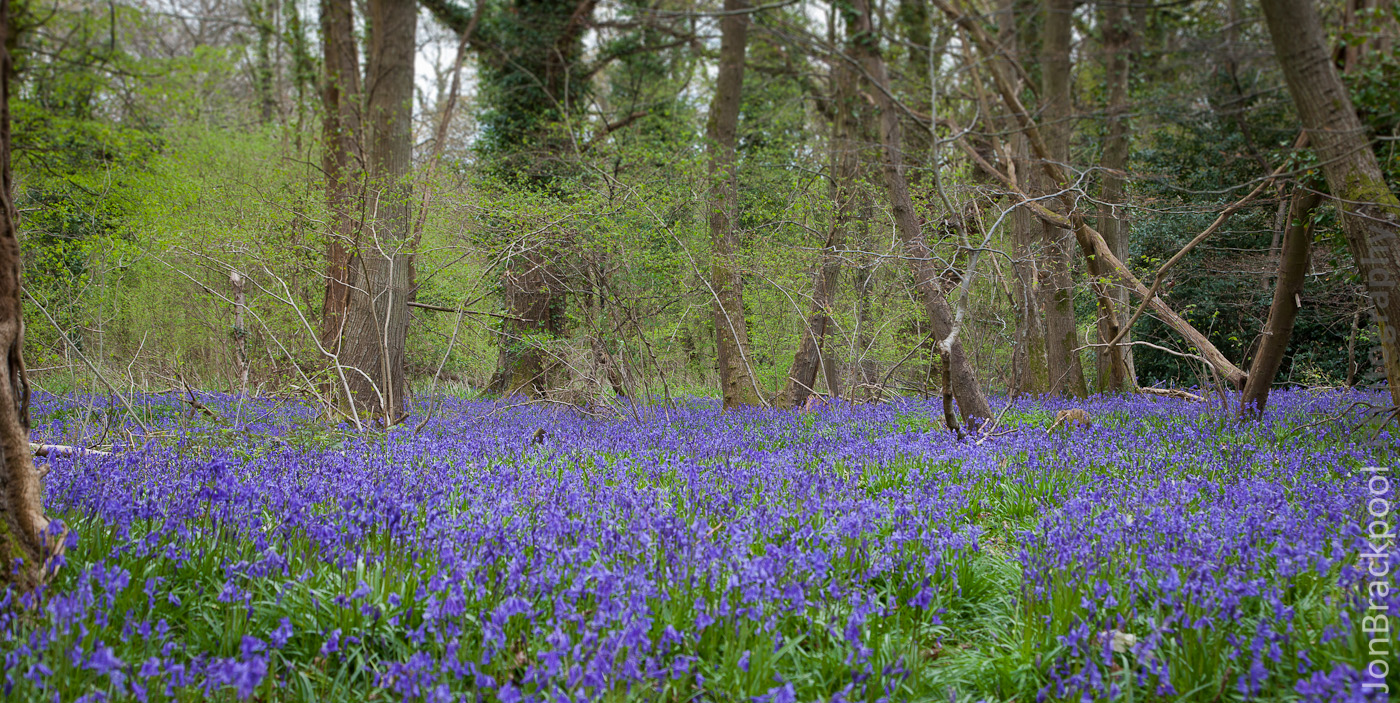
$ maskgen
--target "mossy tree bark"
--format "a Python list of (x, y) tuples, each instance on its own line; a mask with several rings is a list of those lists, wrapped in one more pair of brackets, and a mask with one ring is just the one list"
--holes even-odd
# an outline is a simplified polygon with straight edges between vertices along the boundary
[(1400, 325), (1400, 215), (1400, 202), (1388, 187), (1365, 130), (1332, 61), (1313, 0), (1262, 0), (1261, 4), (1277, 58), (1296, 107), (1319, 158), (1331, 194), (1340, 212), (1346, 239), (1374, 306), (1392, 402), (1400, 406), (1400, 345), (1397, 341), (1396, 325)]

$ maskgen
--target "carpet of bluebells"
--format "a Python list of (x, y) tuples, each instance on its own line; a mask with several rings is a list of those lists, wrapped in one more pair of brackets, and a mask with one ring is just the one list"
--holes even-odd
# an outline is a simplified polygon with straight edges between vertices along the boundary
[(959, 440), (941, 427), (941, 410), (925, 401), (833, 406), (805, 414), (764, 410), (722, 413), (707, 401), (651, 406), (612, 420), (551, 406), (446, 399), (432, 422), (361, 435), (320, 422), (311, 409), (288, 401), (201, 397), (218, 419), (190, 411), (176, 395), (138, 398), (150, 435), (132, 429), (121, 406), (106, 399), (38, 397), (33, 411), (36, 442), (119, 443), (112, 455), (50, 458), (45, 507), (72, 530), (65, 564), (42, 594), (0, 596), (0, 676), (5, 700), (514, 701), (1238, 701), (1384, 701), (1400, 684), (1393, 646), (1363, 631), (1363, 617), (1400, 616), (1400, 549), (1382, 542), (1382, 558), (1367, 561), (1368, 500), (1393, 494), (1362, 467), (1394, 467), (1398, 435), (1365, 420), (1366, 393), (1277, 393), (1263, 422), (1242, 423), (1216, 405), (1138, 396), (1084, 401), (1096, 424), (1046, 430), (1065, 401), (1017, 400), (991, 437)]

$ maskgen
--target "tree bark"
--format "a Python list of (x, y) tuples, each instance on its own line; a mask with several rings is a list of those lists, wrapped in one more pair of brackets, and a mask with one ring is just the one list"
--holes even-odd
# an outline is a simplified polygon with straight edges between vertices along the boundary
[[(1012, 354), (1011, 390), (1013, 394), (1039, 395), (1047, 392), (1049, 387), (1045, 342), (1045, 316), (1040, 302), (1036, 244), (1040, 237), (1040, 225), (1026, 208), (1018, 207), (1009, 215), (1013, 253), (1014, 301), (1017, 315)], [(997, 15), (998, 41), (1005, 55), (994, 58), (1003, 72), (1010, 74), (1021, 43), (1017, 23), (1016, 0), (999, 0)], [(1010, 136), (1003, 159), (1009, 172), (1023, 178), (1032, 173), (1028, 140), (1017, 132), (1017, 125), (1011, 116), (1001, 113), (995, 121), (999, 130), (1003, 130)], [(975, 66), (969, 51), (967, 55), (968, 66)], [(988, 104), (987, 113), (993, 115), (992, 108)]]
[[(873, 17), (869, 0), (856, 0), (846, 19), (852, 56), (858, 59), (868, 79), (873, 82), (873, 97), (879, 114), (883, 173), (897, 232), (935, 335), (940, 339), (946, 338), (952, 328), (953, 314), (941, 285), (939, 268), (925, 239), (909, 191), (903, 163), (901, 126), (892, 97), (887, 69), (880, 54), (879, 37), (873, 30)], [(949, 359), (951, 385), (962, 415), (969, 426), (992, 417), (991, 408), (981, 390), (974, 370), (960, 342), (954, 342)]]
[(711, 192), (709, 207), (709, 223), (713, 244), (712, 284), (714, 291), (713, 305), (717, 344), (718, 367), (725, 409), (761, 403), (748, 358), (747, 327), (743, 309), (742, 278), (737, 266), (736, 253), (738, 248), (737, 217), (736, 139), (746, 54), (748, 15), (744, 12), (747, 0), (725, 0), (724, 9), (727, 14), (721, 18), (721, 45), (717, 81), (707, 127)]
[(250, 368), (250, 360), (247, 353), (247, 333), (244, 313), (246, 309), (246, 285), (244, 279), (236, 270), (230, 273), (230, 280), (234, 293), (234, 323), (232, 332), (235, 344), (235, 369), (237, 373), (240, 396), (246, 396), (248, 391)]
[(489, 387), (490, 392), (505, 395), (520, 394), (537, 397), (543, 395), (550, 387), (549, 340), (564, 334), (566, 323), (566, 299), (563, 279), (554, 263), (551, 249), (540, 246), (511, 258), (502, 276), (504, 302), (511, 318), (503, 321), (498, 366)]
[(1396, 325), (1400, 323), (1400, 240), (1400, 202), (1388, 187), (1365, 130), (1331, 59), (1313, 0), (1262, 0), (1261, 4), (1280, 66), (1296, 107), (1319, 158), (1331, 194), (1340, 212), (1346, 239), (1373, 302), (1392, 402), (1400, 406), (1400, 346), (1397, 342)]
[(1259, 346), (1252, 361), (1241, 399), (1241, 417), (1262, 417), (1270, 390), (1284, 357), (1298, 312), (1298, 302), (1310, 258), (1312, 239), (1312, 212), (1321, 201), (1321, 196), (1311, 191), (1295, 191), (1289, 209), (1289, 214), (1284, 233), (1274, 294)]
[(1013, 267), (1017, 316), (1013, 354), (1013, 389), (1015, 393), (1037, 395), (1048, 392), (1049, 386), (1044, 323), (1045, 318), (1041, 307), (1035, 249), (1035, 243), (1039, 238), (1039, 224), (1025, 208), (1018, 208), (1010, 215), (1014, 253)]
[[(855, 269), (855, 291), (857, 298), (855, 313), (855, 347), (853, 357), (850, 361), (850, 396), (854, 400), (856, 389), (863, 389), (865, 398), (871, 398), (873, 388), (878, 381), (878, 373), (875, 360), (870, 358), (869, 353), (873, 345), (873, 338), (870, 332), (872, 313), (872, 305), (875, 271), (875, 262), (870, 262)], [(864, 207), (861, 214), (862, 220), (862, 242), (869, 241), (868, 230), (869, 214)]]
[(13, 65), (10, 49), (14, 42), (9, 0), (0, 0), (0, 344), (6, 352), (6, 376), (0, 383), (0, 450), (3, 454), (3, 464), (0, 468), (0, 591), (8, 586), (20, 591), (31, 591), (43, 581), (48, 561), (63, 545), (62, 535), (48, 536), (50, 522), (43, 513), (40, 480), (34, 464), (29, 441), (29, 391), (22, 354), (24, 331), (21, 297), (22, 258), (17, 236), (18, 214), (12, 199), (11, 144), (9, 96)]
[(856, 74), (854, 68), (845, 62), (837, 62), (832, 69), (831, 181), (830, 192), (835, 211), (813, 284), (812, 308), (781, 399), (782, 406), (797, 408), (803, 407), (809, 394), (815, 389), (818, 370), (825, 367), (829, 393), (839, 395), (832, 359), (826, 358), (825, 337), (833, 323), (829, 314), (834, 303), (848, 229), (858, 207), (859, 189), (859, 120), (856, 115)]
[(351, 0), (321, 0), (321, 26), (324, 72), (322, 89), (324, 153), (323, 158), (329, 216), (326, 283), (322, 309), (320, 339), (322, 347), (332, 354), (338, 354), (351, 286), (355, 285), (353, 254), (359, 243), (357, 216), (360, 192), (360, 112), (361, 98), (358, 51), (353, 22), (353, 5)]
[(411, 129), (417, 6), (415, 0), (369, 0), (369, 66), (366, 83), (370, 144), (365, 233), (357, 259), (360, 283), (352, 288), (347, 314), (345, 355), (354, 412), (381, 417), (389, 425), (403, 414), (404, 367), (408, 293), (408, 245), (410, 228), (412, 147)]
[[(1011, 189), (1022, 201), (1021, 206), (1027, 208), (1042, 221), (1060, 227), (1073, 230), (1085, 257), (1099, 257), (1122, 285), (1127, 285), (1140, 296), (1145, 298), (1164, 324), (1176, 331), (1201, 352), (1201, 356), (1219, 375), (1241, 389), (1247, 375), (1215, 348), (1206, 337), (1173, 311), (1136, 278), (1104, 242), (1101, 235), (1076, 215), (1067, 216), (1050, 210), (1027, 196), (1012, 176), (998, 173), (989, 164), (979, 163)], [(1034, 152), (1041, 157), (1042, 171), (1054, 182), (1065, 188), (1071, 184), (1063, 168), (1051, 158), (1038, 124), (1019, 99), (1018, 92), (996, 62), (988, 62), (987, 67), (1007, 109), (1015, 118)], [(996, 44), (987, 37), (980, 24), (954, 9), (947, 0), (931, 0), (943, 13), (960, 26), (985, 55), (996, 56)], [(1074, 203), (1067, 190), (1059, 200), (1068, 208)], [(969, 153), (975, 160), (981, 158), (972, 149)], [(1218, 219), (1212, 229), (1224, 220)]]
[[(1117, 206), (1124, 198), (1125, 172), (1130, 149), (1128, 84), (1134, 33), (1124, 5), (1116, 0), (1100, 0), (1107, 106), (1106, 130), (1100, 160), (1100, 188), (1097, 227), (1108, 246), (1120, 261), (1129, 261), (1129, 233), (1126, 210)], [(1116, 345), (1096, 348), (1097, 387), (1102, 392), (1122, 392), (1134, 390), (1136, 383), (1132, 362), (1131, 346)], [(1115, 337), (1108, 334), (1111, 327), (1115, 335), (1128, 321), (1130, 313), (1128, 292), (1123, 286), (1105, 286), (1104, 294), (1111, 306), (1111, 311), (1100, 305), (1097, 327), (1099, 344), (1105, 344)], [(1115, 367), (1125, 370), (1121, 380), (1114, 376)]]
[[(1043, 287), (1046, 328), (1047, 359), (1049, 370), (1049, 389), (1051, 393), (1082, 397), (1088, 394), (1079, 348), (1078, 330), (1074, 307), (1075, 290), (1070, 265), (1073, 248), (1072, 232), (1044, 223), (1045, 267), (1048, 272), (1048, 285)], [(1041, 58), (1043, 113), (1043, 130), (1051, 159), (1060, 164), (1068, 163), (1071, 131), (1070, 54), (1074, 0), (1045, 0)], [(1046, 182), (1046, 190), (1057, 188), (1059, 184)]]

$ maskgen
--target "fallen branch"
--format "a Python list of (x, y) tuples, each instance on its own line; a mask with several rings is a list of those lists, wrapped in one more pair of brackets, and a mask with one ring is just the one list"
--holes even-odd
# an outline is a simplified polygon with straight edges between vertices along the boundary
[[(1247, 379), (1247, 374), (1232, 362), (1211, 343), (1207, 337), (1174, 311), (1153, 292), (1143, 285), (1113, 253), (1099, 233), (1076, 216), (1077, 226), (1073, 228), (1081, 246), (1087, 254), (1091, 252), (1111, 269), (1114, 276), (1134, 290), (1157, 314), (1161, 321), (1182, 336), (1193, 346), (1201, 352), (1200, 359), (1215, 370), (1221, 376), (1240, 389)], [(1116, 339), (1110, 346), (1121, 341)], [(1122, 329), (1130, 329), (1130, 324)]]
[(406, 306), (410, 307), (440, 312), (459, 313), (467, 315), (485, 316), (524, 322), (530, 322), (530, 320), (514, 316), (504, 314), (481, 311), (467, 310), (423, 303), (415, 301), (409, 301)]
[[(1284, 172), (1291, 163), (1286, 158), (1283, 163), (1257, 185), (1254, 189), (1221, 212), (1214, 222), (1200, 233), (1157, 270), (1152, 283), (1144, 297), (1143, 303), (1138, 306), (1129, 320), (1119, 331), (1117, 336), (1112, 340), (1111, 345), (1117, 345), (1142, 315), (1150, 300), (1154, 298), (1165, 278), (1166, 273), (1178, 263), (1190, 252), (1221, 227), (1228, 218), (1260, 194), (1270, 183)], [(1308, 135), (1305, 130), (1296, 139), (1293, 149), (1297, 150), (1305, 147), (1308, 142)]]
[(1166, 389), (1151, 387), (1142, 387), (1138, 390), (1143, 393), (1165, 397), (1187, 400), (1197, 402), (1206, 402), (1202, 396), (1178, 389)]
[(34, 456), (39, 457), (68, 456), (111, 456), (111, 452), (66, 445), (42, 444), (31, 443), (30, 448)]

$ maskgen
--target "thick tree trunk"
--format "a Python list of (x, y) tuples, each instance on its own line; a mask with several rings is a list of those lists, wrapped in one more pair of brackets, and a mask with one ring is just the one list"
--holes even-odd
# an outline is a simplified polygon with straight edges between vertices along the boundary
[[(922, 299), (934, 334), (940, 339), (946, 338), (952, 329), (953, 314), (941, 285), (940, 270), (925, 239), (909, 192), (903, 164), (901, 131), (898, 114), (891, 97), (890, 82), (885, 64), (880, 54), (879, 37), (873, 30), (873, 18), (869, 0), (856, 0), (847, 21), (852, 56), (858, 59), (866, 75), (874, 84), (871, 90), (880, 119), (883, 173), (899, 238), (915, 279), (915, 286)], [(954, 342), (949, 361), (952, 390), (962, 414), (970, 427), (976, 427), (980, 420), (992, 417), (992, 411), (979, 386), (976, 374), (960, 342)]]
[(536, 248), (512, 258), (502, 276), (504, 301), (511, 318), (503, 321), (498, 366), (489, 387), (490, 392), (505, 395), (520, 394), (537, 397), (543, 395), (551, 386), (549, 345), (551, 340), (564, 334), (566, 323), (566, 300), (563, 278), (554, 262), (556, 258), (550, 249)]
[[(1107, 105), (1106, 130), (1100, 160), (1100, 188), (1097, 227), (1109, 247), (1121, 261), (1129, 261), (1129, 233), (1126, 209), (1116, 206), (1124, 200), (1125, 171), (1130, 149), (1128, 81), (1134, 34), (1124, 5), (1116, 0), (1101, 1), (1101, 18)], [(1096, 349), (1097, 387), (1102, 392), (1132, 391), (1137, 386), (1132, 363), (1131, 347), (1119, 345), (1113, 347), (1101, 346)], [(1124, 287), (1105, 285), (1103, 293), (1111, 305), (1111, 311), (1100, 305), (1097, 327), (1099, 344), (1105, 344), (1126, 324), (1131, 313), (1128, 292)], [(1120, 382), (1114, 374), (1116, 367), (1126, 371)]]
[(9, 0), (0, 0), (0, 346), (5, 350), (6, 374), (0, 385), (0, 450), (3, 454), (3, 463), (0, 467), (0, 591), (9, 586), (21, 591), (33, 590), (44, 579), (47, 561), (63, 546), (61, 535), (46, 539), (50, 523), (43, 513), (40, 481), (33, 462), (29, 440), (28, 387), (23, 360), (22, 261), (17, 235), (17, 212), (11, 196), (13, 185), (10, 155), (9, 89), (13, 68), (9, 47), (14, 45)]
[[(1087, 389), (1081, 356), (1077, 350), (1080, 346), (1074, 303), (1075, 291), (1070, 265), (1074, 246), (1071, 231), (1044, 224), (1045, 261), (1048, 277), (1043, 299), (1046, 317), (1046, 338), (1050, 393), (1086, 397)], [(1070, 55), (1074, 0), (1045, 0), (1041, 58), (1043, 110), (1043, 132), (1052, 159), (1061, 164), (1068, 163), (1071, 132)], [(1058, 184), (1046, 183), (1045, 191), (1055, 188)]]
[(1400, 406), (1400, 345), (1397, 341), (1396, 326), (1400, 324), (1400, 230), (1400, 202), (1388, 187), (1364, 129), (1333, 64), (1313, 0), (1262, 0), (1261, 4), (1280, 66), (1303, 124), (1318, 155), (1330, 191), (1341, 213), (1344, 233), (1375, 307), (1391, 401)]
[(370, 147), (365, 231), (357, 258), (359, 282), (351, 291), (345, 333), (345, 364), (355, 412), (381, 417), (390, 425), (402, 416), (404, 404), (404, 357), (407, 322), (408, 282), (408, 251), (411, 202), (413, 65), (416, 46), (417, 3), (413, 0), (371, 0), (368, 6), (370, 62), (366, 85)]
[(1310, 257), (1312, 238), (1312, 212), (1322, 200), (1318, 194), (1299, 190), (1294, 193), (1284, 234), (1273, 298), (1258, 349), (1252, 361), (1241, 399), (1241, 415), (1245, 417), (1257, 417), (1263, 414), (1270, 389), (1281, 365), (1289, 342), (1298, 310), (1298, 303)]
[(359, 242), (357, 221), (360, 190), (360, 112), (361, 98), (358, 51), (353, 22), (353, 5), (351, 0), (322, 0), (321, 9), (324, 72), (322, 89), (324, 153), (323, 158), (330, 223), (328, 234), (326, 284), (321, 320), (320, 342), (329, 353), (338, 354), (350, 289), (355, 283), (353, 256)]
[(854, 68), (843, 62), (837, 62), (832, 70), (833, 99), (831, 149), (831, 196), (835, 211), (813, 284), (812, 308), (780, 402), (786, 407), (802, 408), (809, 394), (815, 390), (818, 370), (825, 367), (829, 393), (839, 395), (832, 359), (826, 358), (825, 337), (833, 325), (830, 312), (835, 300), (847, 232), (857, 209), (860, 146), (859, 135), (859, 120), (856, 115), (856, 74)]
[(725, 0), (724, 8), (727, 13), (721, 20), (721, 46), (717, 80), (707, 128), (710, 156), (710, 187), (709, 222), (713, 245), (712, 285), (715, 299), (713, 303), (717, 343), (718, 368), (725, 408), (761, 403), (748, 355), (747, 327), (743, 309), (742, 278), (736, 262), (738, 201), (736, 170), (736, 140), (746, 52), (748, 16), (744, 12), (747, 0)]

